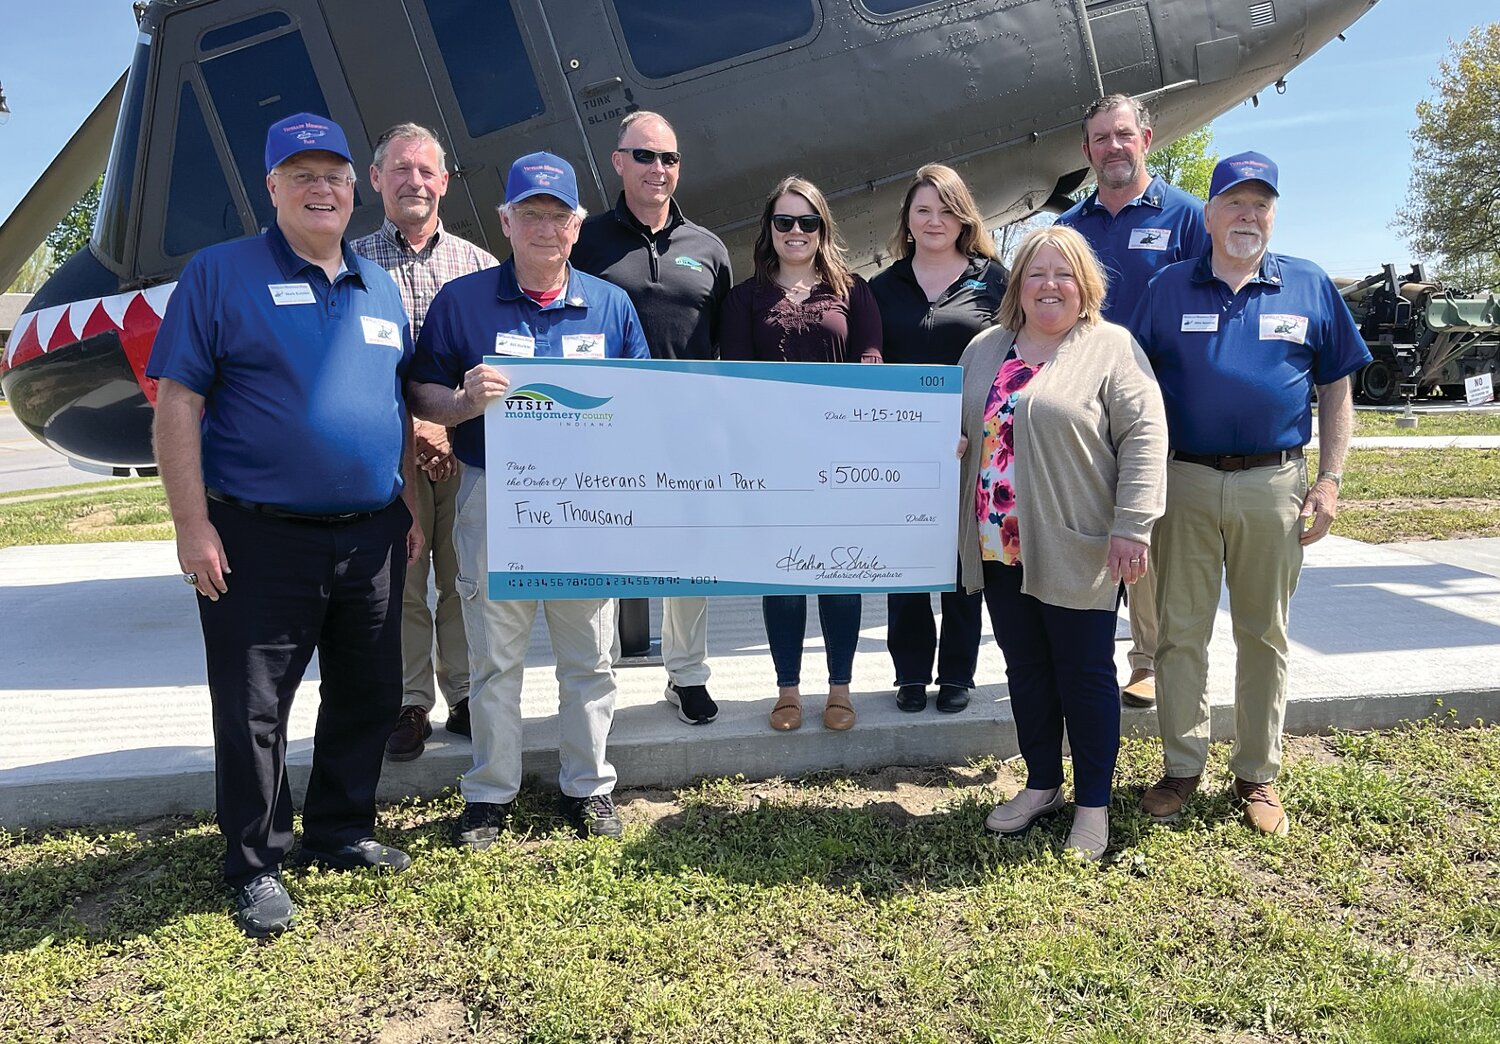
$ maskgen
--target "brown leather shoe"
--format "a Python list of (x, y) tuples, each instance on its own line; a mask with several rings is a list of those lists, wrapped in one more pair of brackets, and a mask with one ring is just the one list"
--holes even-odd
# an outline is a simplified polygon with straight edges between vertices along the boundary
[(402, 708), (396, 724), (385, 745), (385, 755), (389, 760), (400, 762), (415, 760), (425, 751), (425, 739), (430, 737), (433, 731), (426, 711), (416, 705)]
[(1236, 777), (1233, 784), (1233, 792), (1236, 800), (1241, 806), (1247, 823), (1261, 833), (1284, 837), (1289, 832), (1290, 822), (1272, 783), (1253, 783)]
[(802, 714), (799, 694), (783, 693), (779, 697), (769, 716), (769, 721), (772, 728), (778, 731), (792, 731), (800, 728), (802, 721)]
[(1152, 669), (1137, 669), (1132, 671), (1129, 681), (1121, 690), (1121, 698), (1124, 705), (1132, 707), (1152, 707), (1156, 704), (1155, 673)]
[(1199, 786), (1201, 776), (1177, 777), (1167, 775), (1144, 793), (1141, 800), (1141, 809), (1159, 822), (1172, 822), (1180, 816), (1187, 799)]
[(825, 728), (834, 731), (847, 731), (855, 725), (856, 716), (847, 693), (830, 693), (826, 701), (822, 719)]

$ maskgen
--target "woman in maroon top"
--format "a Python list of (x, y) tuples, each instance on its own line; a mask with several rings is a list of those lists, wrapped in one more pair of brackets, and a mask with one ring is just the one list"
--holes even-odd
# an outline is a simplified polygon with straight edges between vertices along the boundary
[[(849, 270), (824, 196), (812, 183), (795, 176), (783, 179), (767, 199), (754, 252), (755, 275), (730, 290), (719, 327), (721, 356), (724, 360), (881, 363), (882, 332), (878, 307), (865, 281)], [(778, 699), (770, 715), (771, 726), (788, 732), (801, 726), (800, 674), (807, 609), (806, 596), (764, 596), (763, 614), (777, 678)], [(855, 593), (818, 595), (818, 610), (824, 638), (829, 676), (829, 693), (823, 714), (824, 728), (840, 731), (852, 728), (856, 717), (848, 695), (861, 612), (861, 596)]]

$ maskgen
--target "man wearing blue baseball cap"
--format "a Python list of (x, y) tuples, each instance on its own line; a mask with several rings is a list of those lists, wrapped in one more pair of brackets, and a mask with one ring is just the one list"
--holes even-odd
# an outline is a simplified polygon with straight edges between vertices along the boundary
[(380, 266), (357, 256), (343, 239), (355, 199), (352, 155), (341, 127), (325, 117), (301, 112), (269, 127), (266, 144), (267, 185), (277, 221), (261, 235), (203, 249), (185, 268), (169, 303), (145, 372), (159, 380), (155, 434), (159, 468), (171, 509), (183, 578), (196, 591), (213, 709), (218, 823), (226, 841), (225, 880), (236, 892), (237, 921), (256, 938), (285, 931), (295, 911), (280, 876), (294, 837), (285, 745), (292, 702), (314, 650), (319, 656), (321, 683), (311, 774), (303, 810), (302, 860), (333, 869), (405, 869), (409, 857), (374, 840), (375, 798), (386, 737), (401, 701), (401, 595), (405, 569), (423, 542), (407, 505), (403, 472), (408, 424), (401, 387), (413, 350), (407, 316), (395, 282)]
[[(1315, 263), (1267, 251), (1279, 196), (1277, 165), (1263, 154), (1247, 152), (1225, 158), (1214, 169), (1205, 216), (1211, 252), (1164, 268), (1151, 281), (1129, 325), (1156, 370), (1166, 409), (1171, 450), (1166, 511), (1154, 534), (1160, 631), (1157, 658), (1158, 718), (1164, 746), (1165, 776), (1142, 797), (1142, 809), (1160, 821), (1174, 820), (1200, 783), (1210, 738), (1206, 656), (1223, 584), (1227, 582), (1236, 647), (1235, 740), (1230, 759), (1234, 798), (1252, 827), (1267, 834), (1286, 834), (1290, 823), (1273, 784), (1280, 767), (1287, 678), (1287, 610), (1300, 573), (1304, 547), (1323, 537), (1333, 521), (1353, 417), (1349, 376), (1372, 358), (1346, 306), (1328, 276)], [(1313, 389), (1317, 389), (1320, 471), (1309, 489), (1303, 448), (1311, 438)]]
[[(502, 228), (512, 247), (512, 257), (497, 267), (451, 280), (438, 292), (426, 314), (408, 381), (411, 406), (418, 417), (453, 429), (452, 449), (463, 465), (454, 526), (459, 565), (458, 579), (470, 652), (469, 706), (475, 762), (460, 783), (466, 804), (455, 829), (455, 842), (471, 849), (489, 848), (506, 824), (521, 782), (522, 750), (521, 693), (527, 648), (538, 603), (534, 600), (492, 601), (487, 597), (486, 474), (483, 415), (486, 405), (502, 397), (510, 384), (502, 370), (483, 363), (484, 355), (562, 358), (650, 358), (636, 311), (624, 290), (573, 268), (569, 261), (584, 216), (572, 165), (556, 155), (541, 151), (516, 159), (507, 178), (507, 201), (500, 210)], [(559, 681), (560, 783), (566, 814), (580, 834), (618, 838), (623, 830), (611, 797), (616, 775), (605, 754), (616, 692), (613, 670), (614, 602), (608, 599), (543, 600)]]

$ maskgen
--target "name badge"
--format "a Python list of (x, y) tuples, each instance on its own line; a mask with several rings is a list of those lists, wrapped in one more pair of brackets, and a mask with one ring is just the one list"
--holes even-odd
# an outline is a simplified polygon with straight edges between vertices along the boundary
[(1172, 229), (1137, 228), (1130, 231), (1128, 247), (1133, 250), (1149, 250), (1164, 251), (1169, 249)]
[(268, 284), (268, 289), (276, 306), (283, 306), (303, 304), (315, 304), (316, 300), (311, 286), (306, 283), (286, 283), (282, 284)]
[(562, 353), (564, 358), (605, 358), (605, 338), (603, 334), (562, 335)]
[(400, 349), (402, 348), (400, 329), (396, 323), (392, 321), (368, 316), (361, 316), (365, 339), (366, 343)]
[(1180, 332), (1217, 332), (1219, 316), (1215, 313), (1207, 314), (1182, 314)]
[(535, 357), (535, 339), (529, 336), (507, 333), (497, 333), (495, 343), (495, 354), (520, 357)]
[(1260, 339), (1277, 339), (1305, 345), (1308, 325), (1308, 317), (1288, 314), (1263, 314), (1260, 318)]

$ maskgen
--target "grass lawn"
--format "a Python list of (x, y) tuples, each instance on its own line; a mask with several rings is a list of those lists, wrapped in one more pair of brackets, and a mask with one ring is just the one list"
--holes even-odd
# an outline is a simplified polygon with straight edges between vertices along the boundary
[[(1363, 449), (1350, 451), (1335, 533), (1371, 543), (1500, 535), (1500, 451), (1473, 449), (1449, 449), (1440, 451)], [(0, 496), (0, 546), (108, 541), (171, 539), (173, 532), (160, 484), (148, 479), (128, 482), (117, 481), (79, 492), (69, 490), (46, 496), (27, 495)], [(1316, 473), (1317, 452), (1310, 453), (1309, 470)]]
[(1418, 413), (1419, 423), (1415, 429), (1397, 428), (1396, 421), (1400, 413), (1375, 412), (1370, 410), (1357, 410), (1355, 416), (1356, 420), (1354, 435), (1369, 437), (1392, 436), (1485, 435), (1500, 435), (1500, 411), (1436, 413)]
[(524, 792), (517, 831), (485, 854), (459, 853), (445, 839), (456, 798), (385, 808), (381, 828), (416, 857), (412, 871), (395, 877), (297, 871), (288, 877), (301, 919), (282, 939), (251, 943), (232, 926), (217, 876), (220, 842), (211, 824), (182, 819), (0, 839), (0, 1040), (278, 1041), (780, 1041), (1417, 1042), (1479, 1044), (1500, 1038), (1500, 728), (1457, 730), (1430, 722), (1382, 734), (1293, 739), (1281, 785), (1295, 826), (1287, 839), (1252, 837), (1223, 795), (1225, 750), (1216, 746), (1207, 784), (1175, 827), (1155, 827), (1134, 811), (1135, 796), (1160, 767), (1157, 743), (1126, 742), (1113, 811), (1116, 848), (1101, 867), (1059, 859), (1065, 820), (1013, 841), (987, 836), (981, 824), (992, 803), (1023, 782), (1010, 763), (753, 784), (719, 779), (680, 792), (623, 791), (624, 842), (579, 841), (560, 834), (550, 797)]

